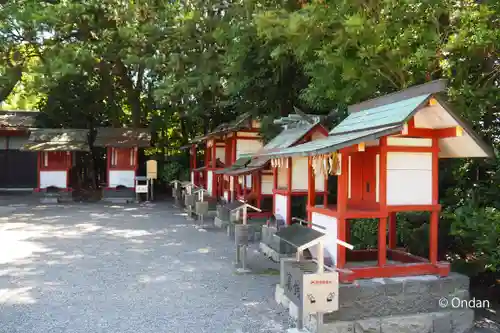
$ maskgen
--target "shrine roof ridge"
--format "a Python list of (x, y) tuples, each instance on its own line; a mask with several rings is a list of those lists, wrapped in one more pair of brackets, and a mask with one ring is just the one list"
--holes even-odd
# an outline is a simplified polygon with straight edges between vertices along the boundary
[(53, 128), (29, 128), (30, 135), (28, 141), (21, 149), (31, 151), (89, 151), (90, 149), (88, 145), (88, 138), (89, 130), (85, 129), (75, 129)]
[(419, 85), (410, 87), (406, 89), (383, 95), (379, 97), (374, 98), (349, 106), (348, 109), (349, 114), (365, 110), (367, 109), (379, 107), (386, 104), (390, 104), (409, 99), (418, 96), (422, 95), (435, 94), (443, 92), (446, 90), (447, 80), (443, 79), (439, 79)]
[(149, 147), (151, 144), (151, 134), (149, 129), (141, 128), (142, 129), (126, 128), (122, 128), (102, 127), (97, 129), (97, 135), (93, 146), (100, 147)]

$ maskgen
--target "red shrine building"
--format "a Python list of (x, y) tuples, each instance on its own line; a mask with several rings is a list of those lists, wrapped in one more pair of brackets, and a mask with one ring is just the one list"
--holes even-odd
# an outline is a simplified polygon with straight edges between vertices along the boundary
[(89, 131), (84, 129), (30, 129), (30, 136), (27, 143), (23, 147), (23, 151), (37, 152), (37, 187), (34, 192), (43, 192), (52, 191), (57, 193), (64, 192), (71, 192), (73, 189), (70, 182), (71, 176), (71, 171), (74, 165), (76, 152), (88, 152), (90, 149), (88, 143), (88, 137)]
[[(217, 172), (226, 176), (237, 176), (244, 185), (236, 194), (237, 199), (245, 199), (257, 207), (265, 210), (264, 215), (274, 215), (279, 216), (290, 224), (292, 216), (292, 200), (296, 198), (300, 200), (306, 198), (308, 191), (308, 178), (301, 174), (303, 167), (307, 167), (307, 157), (295, 157), (278, 162), (272, 163), (270, 158), (262, 157), (252, 157), (253, 153), (242, 157), (230, 167)], [(277, 151), (299, 144), (316, 140), (328, 136), (328, 130), (320, 124), (320, 117), (298, 113), (276, 120), (275, 124), (282, 126), (282, 131), (255, 154)], [(318, 195), (326, 195), (327, 191), (326, 184), (323, 177), (317, 176), (316, 189)], [(264, 204), (267, 198), (272, 203), (268, 206)], [(251, 215), (256, 213), (248, 213)]]
[(139, 165), (139, 149), (150, 147), (151, 143), (151, 135), (149, 129), (111, 128), (98, 128), (94, 144), (95, 147), (104, 147), (106, 150), (107, 172), (107, 183), (102, 194), (104, 198), (116, 196), (119, 192), (121, 196), (127, 194), (132, 197), (135, 196), (135, 180)]
[[(313, 227), (330, 235), (332, 240), (324, 246), (328, 256), (337, 267), (351, 270), (350, 274), (340, 273), (343, 282), (366, 278), (403, 276), (428, 274), (446, 276), (450, 270), (449, 263), (438, 261), (438, 227), (441, 207), (438, 194), (439, 158), (482, 158), (494, 156), (492, 150), (452, 110), (440, 95), (446, 88), (446, 81), (439, 80), (371, 100), (349, 107), (349, 116), (331, 130), (328, 137), (274, 152), (260, 154), (273, 160), (274, 165), (282, 166), (285, 159), (285, 169), (291, 166), (300, 168), (296, 175), (308, 179), (307, 202), (308, 220), (313, 223)], [(396, 227), (396, 214), (401, 212), (428, 212), (430, 216), (429, 241), (429, 258), (418, 257), (397, 248)], [(336, 243), (335, 239), (350, 241), (350, 223), (357, 219), (370, 219), (366, 223), (378, 223), (378, 249), (349, 251)], [(317, 196), (318, 175), (325, 178), (336, 174), (337, 198), (331, 202), (325, 197), (318, 201)], [(297, 166), (290, 159), (306, 157), (306, 162)], [(281, 181), (278, 173), (278, 190), (281, 183), (285, 183), (285, 176)], [(281, 205), (281, 198), (275, 197), (275, 205)]]
[[(204, 136), (193, 139), (190, 144), (190, 166), (191, 182), (198, 186), (203, 186), (209, 193), (209, 195), (215, 198), (225, 198), (225, 200), (230, 201), (234, 198), (234, 194), (244, 186), (234, 177), (224, 176), (215, 172), (232, 165), (244, 154), (253, 153), (262, 148), (262, 144), (259, 133), (261, 123), (249, 114), (243, 114), (234, 121), (228, 124), (224, 124), (220, 125), (213, 131)], [(204, 148), (204, 166), (198, 167), (197, 151), (199, 146)]]

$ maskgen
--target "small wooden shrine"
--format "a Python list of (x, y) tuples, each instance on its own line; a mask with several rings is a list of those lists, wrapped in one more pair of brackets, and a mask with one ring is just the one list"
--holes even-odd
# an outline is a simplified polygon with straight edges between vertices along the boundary
[(70, 171), (74, 163), (76, 152), (89, 152), (88, 137), (89, 131), (84, 129), (30, 129), (30, 136), (27, 144), (24, 145), (23, 150), (37, 152), (38, 154), (38, 186), (34, 192), (47, 192), (49, 189), (55, 192), (71, 192), (72, 190), (70, 183)]
[[(301, 158), (289, 158), (293, 161), (285, 161), (281, 164), (271, 162), (270, 158), (262, 157), (252, 157), (252, 153), (243, 156), (229, 168), (218, 171), (222, 175), (238, 178), (237, 186), (233, 195), (238, 199), (244, 199), (262, 210), (264, 200), (269, 198), (272, 202), (269, 212), (257, 213), (249, 213), (255, 215), (276, 214), (281, 216), (287, 223), (291, 224), (291, 209), (292, 197), (305, 197), (307, 193), (307, 178), (299, 174)], [(278, 151), (298, 144), (326, 137), (329, 133), (320, 123), (320, 117), (300, 113), (277, 119), (275, 123), (282, 126), (283, 130), (260, 150), (256, 154), (262, 154), (266, 152)], [(318, 192), (325, 193), (325, 187), (318, 183)], [(307, 158), (303, 158), (305, 162), (307, 165)]]
[[(450, 272), (449, 262), (438, 262), (438, 226), (441, 207), (438, 196), (438, 182), (439, 158), (452, 158), (489, 157), (493, 155), (492, 151), (451, 109), (440, 94), (446, 90), (446, 81), (439, 80), (365, 102), (349, 107), (349, 116), (330, 132), (329, 137), (264, 155), (276, 161), (296, 157), (307, 157), (307, 163), (298, 167), (297, 175), (308, 178), (308, 220), (324, 228), (333, 238), (326, 245), (328, 256), (338, 268), (348, 268), (353, 274), (340, 275), (343, 282), (366, 278), (403, 276), (431, 274), (445, 276)], [(396, 227), (396, 214), (400, 212), (416, 212), (426, 212), (430, 213), (429, 258), (418, 257), (397, 248)], [(350, 251), (336, 244), (335, 239), (349, 242), (350, 234), (349, 222), (356, 219), (378, 219), (378, 249)], [(325, 198), (322, 204), (316, 203), (318, 175), (323, 177), (332, 173), (337, 175), (337, 197), (334, 203)], [(275, 205), (282, 205), (281, 198), (275, 198)]]
[(107, 173), (107, 185), (103, 193), (103, 197), (114, 196), (119, 192), (128, 192), (132, 197), (135, 193), (135, 179), (138, 167), (139, 149), (151, 146), (151, 135), (148, 129), (110, 128), (98, 128), (94, 147), (106, 147)]
[[(237, 185), (233, 177), (216, 174), (217, 170), (229, 167), (235, 163), (241, 155), (255, 152), (263, 147), (259, 134), (260, 123), (251, 114), (247, 113), (237, 118), (236, 120), (228, 124), (221, 124), (213, 131), (201, 137), (193, 139), (190, 143), (190, 165), (191, 181), (197, 185), (203, 185), (212, 197), (219, 198), (224, 198), (229, 202), (231, 199), (230, 189), (234, 189)], [(205, 146), (205, 151), (204, 166), (201, 168), (197, 167), (197, 146)], [(199, 180), (204, 179), (203, 183)], [(199, 175), (203, 172), (203, 176)]]

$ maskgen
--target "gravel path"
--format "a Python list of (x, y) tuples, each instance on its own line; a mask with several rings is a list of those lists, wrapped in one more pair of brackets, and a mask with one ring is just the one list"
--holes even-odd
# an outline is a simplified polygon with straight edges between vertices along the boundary
[(166, 204), (154, 206), (106, 206), (102, 204), (19, 207), (11, 218), (0, 218), (0, 333), (56, 333), (60, 332), (89, 333), (100, 332), (115, 333), (167, 333), (284, 332), (288, 318), (273, 300), (274, 285), (278, 282), (279, 276), (251, 275), (236, 275), (232, 264), (233, 246), (225, 234), (198, 230), (175, 210)]

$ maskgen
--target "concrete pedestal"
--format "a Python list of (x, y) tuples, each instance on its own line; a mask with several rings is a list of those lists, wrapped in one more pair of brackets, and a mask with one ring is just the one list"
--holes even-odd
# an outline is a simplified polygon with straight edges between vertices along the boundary
[(272, 248), (268, 245), (263, 242), (260, 242), (259, 246), (259, 250), (262, 254), (270, 259), (275, 262), (279, 263), (281, 259), (286, 258), (290, 258), (294, 256), (294, 254), (280, 253)]
[(102, 200), (114, 204), (122, 204), (131, 203), (136, 201), (136, 194), (134, 188), (106, 188), (102, 190)]
[(214, 220), (214, 226), (218, 228), (224, 229), (228, 227), (229, 222), (221, 220), (219, 217), (215, 217)]
[(33, 193), (35, 197), (39, 198), (39, 202), (42, 204), (52, 204), (65, 203), (72, 202), (73, 198), (72, 197), (72, 192), (61, 191), (59, 192), (48, 192), (43, 191), (39, 192), (35, 192)]
[[(261, 239), (261, 226), (259, 223), (251, 222), (247, 225), (249, 226), (248, 235), (248, 242), (252, 243), (259, 242)], [(226, 230), (228, 237), (232, 240), (234, 240), (235, 234), (235, 230), (236, 224), (234, 223), (228, 223), (226, 226)]]
[[(474, 323), (474, 313), (473, 309), (452, 306), (454, 300), (465, 301), (469, 299), (469, 279), (465, 276), (454, 273), (447, 277), (424, 276), (360, 280), (358, 285), (350, 285), (344, 284), (340, 285), (339, 297), (340, 309), (336, 312), (323, 315), (324, 324), (318, 330), (315, 316), (305, 316), (304, 321), (305, 326), (310, 332), (331, 333), (343, 332), (356, 333), (468, 333), (472, 331)], [(297, 319), (297, 307), (287, 299), (283, 292), (282, 286), (277, 285), (275, 293), (276, 302), (289, 308), (290, 317)]]
[(3, 217), (11, 215), (15, 210), (15, 208), (13, 207), (4, 206), (0, 206), (0, 217)]

